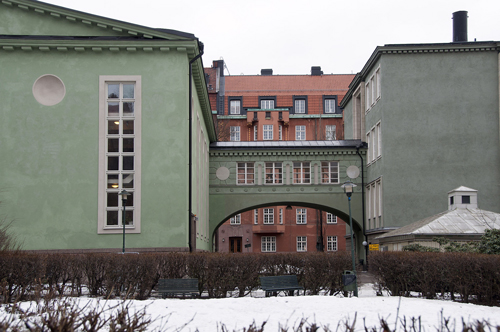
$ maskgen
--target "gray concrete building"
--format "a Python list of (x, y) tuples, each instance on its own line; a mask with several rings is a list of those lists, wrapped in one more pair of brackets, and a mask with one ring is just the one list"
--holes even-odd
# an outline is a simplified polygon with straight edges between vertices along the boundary
[(481, 42), (455, 41), (450, 43), (390, 45), (377, 47), (361, 71), (356, 75), (341, 105), (344, 111), (344, 130), (346, 139), (360, 139), (368, 143), (365, 191), (365, 232), (369, 243), (376, 243), (375, 237), (387, 232), (436, 214), (447, 209), (446, 201), (442, 199), (442, 194), (462, 185), (478, 189), (478, 199), (483, 209), (500, 213), (499, 65), (500, 41)]

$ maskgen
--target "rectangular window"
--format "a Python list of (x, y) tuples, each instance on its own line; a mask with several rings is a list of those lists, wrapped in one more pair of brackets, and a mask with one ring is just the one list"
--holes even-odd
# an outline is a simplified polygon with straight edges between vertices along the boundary
[(371, 107), (371, 89), (370, 82), (367, 82), (365, 85), (365, 95), (366, 111), (368, 111)]
[(305, 125), (301, 125), (299, 126), (295, 126), (295, 132), (296, 140), (306, 140), (306, 127)]
[(305, 99), (296, 99), (295, 101), (294, 110), (295, 114), (301, 114), (305, 113), (305, 108), (306, 102), (305, 104)]
[(336, 125), (326, 125), (325, 132), (325, 139), (328, 140), (336, 140)]
[(306, 252), (307, 250), (307, 237), (305, 236), (297, 236), (297, 251), (300, 252)]
[(282, 184), (282, 163), (278, 162), (269, 162), (265, 164), (266, 179), (265, 183), (268, 184)]
[(326, 214), (327, 220), (327, 224), (336, 224), (337, 222), (337, 216), (334, 215), (330, 213), (328, 213)]
[(380, 68), (378, 68), (375, 74), (376, 93), (376, 95), (377, 100), (380, 99), (381, 95), (381, 85), (380, 78), (381, 80)]
[(279, 125), (279, 140), (282, 140), (282, 125)]
[(238, 126), (230, 126), (230, 141), (240, 141), (240, 127)]
[(296, 223), (299, 224), (306, 224), (307, 222), (307, 209), (303, 208), (297, 208), (296, 211)]
[(258, 127), (256, 124), (254, 127), (254, 141), (257, 141), (258, 139)]
[(280, 208), (279, 211), (279, 224), (283, 224), (283, 208)]
[(261, 239), (261, 252), (276, 252), (276, 236), (262, 236)]
[(263, 125), (263, 140), (273, 140), (273, 125)]
[(273, 109), (275, 108), (274, 104), (274, 100), (261, 100), (261, 109)]
[(335, 113), (335, 109), (336, 99), (325, 99), (324, 102), (324, 113)]
[(230, 218), (230, 224), (233, 225), (240, 225), (241, 223), (241, 214), (238, 214), (234, 216), (235, 217)]
[[(98, 221), (98, 234), (122, 233), (122, 225), (125, 224), (127, 233), (140, 233), (140, 202), (141, 172), (141, 76), (99, 76), (99, 83), (99, 148)], [(119, 194), (123, 189), (129, 193), (125, 207)], [(125, 209), (125, 220), (123, 220), (123, 213)]]
[(367, 162), (368, 164), (377, 160), (381, 155), (382, 151), (381, 142), (382, 144), (381, 135), (381, 122), (379, 122), (366, 134), (367, 144), (368, 142)]
[(274, 209), (272, 208), (264, 208), (263, 211), (264, 220), (263, 223), (266, 224), (274, 224)]
[(258, 224), (258, 209), (254, 209), (254, 224)]
[(230, 114), (233, 115), (239, 115), (240, 113), (241, 104), (240, 100), (231, 100), (230, 103)]
[(293, 183), (296, 184), (310, 184), (311, 182), (310, 162), (293, 162)]
[(331, 161), (329, 162), (322, 162), (321, 165), (321, 169), (322, 183), (327, 184), (335, 184), (339, 183), (339, 169), (338, 162), (336, 161)]
[(327, 251), (337, 251), (337, 236), (327, 236)]
[(367, 221), (368, 229), (371, 229), (383, 227), (382, 220), (382, 196), (381, 179), (377, 179), (379, 180), (374, 181), (366, 186), (366, 190), (367, 216), (366, 215)]
[(250, 162), (241, 162), (237, 163), (237, 184), (241, 185), (248, 184), (254, 184), (254, 163)]

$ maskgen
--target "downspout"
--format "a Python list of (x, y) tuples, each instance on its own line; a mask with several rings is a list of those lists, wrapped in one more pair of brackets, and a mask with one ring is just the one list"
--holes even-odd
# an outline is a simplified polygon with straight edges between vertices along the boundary
[(357, 153), (361, 160), (361, 164), (362, 186), (362, 212), (363, 224), (362, 222), (364, 240), (367, 244), (367, 245), (364, 246), (365, 250), (365, 260), (364, 269), (365, 271), (368, 263), (368, 244), (365, 223), (366, 223), (365, 212), (365, 195), (364, 174), (364, 161), (359, 151), (360, 148), (364, 146), (364, 142), (360, 142), (362, 143), (356, 147)]
[(203, 55), (204, 51), (204, 45), (197, 39), (200, 53), (192, 59), (189, 63), (189, 77), (188, 81), (189, 87), (189, 111), (189, 115), (188, 119), (189, 123), (189, 147), (188, 178), (189, 176), (188, 185), (188, 238), (189, 252), (193, 252), (192, 233), (192, 218), (194, 217), (192, 211), (192, 153), (193, 149), (192, 144), (192, 121), (193, 123), (192, 114), (192, 75), (192, 64)]

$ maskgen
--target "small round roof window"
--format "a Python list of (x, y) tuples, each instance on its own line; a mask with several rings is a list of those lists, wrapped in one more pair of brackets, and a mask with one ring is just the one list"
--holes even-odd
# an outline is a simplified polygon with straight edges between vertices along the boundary
[(65, 96), (66, 91), (65, 86), (61, 79), (54, 75), (46, 74), (48, 75), (43, 75), (38, 78), (33, 85), (32, 91), (35, 98), (40, 104), (47, 106), (52, 106), (57, 104), (61, 102)]

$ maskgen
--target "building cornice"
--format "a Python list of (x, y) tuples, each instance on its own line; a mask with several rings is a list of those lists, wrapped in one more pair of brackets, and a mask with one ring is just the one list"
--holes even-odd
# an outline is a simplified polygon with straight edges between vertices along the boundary
[(500, 41), (487, 41), (485, 42), (474, 42), (452, 43), (426, 44), (390, 44), (382, 46), (378, 46), (374, 51), (362, 69), (353, 79), (346, 94), (340, 104), (340, 108), (344, 109), (360, 83), (364, 81), (370, 72), (377, 63), (379, 59), (382, 55), (393, 55), (418, 54), (422, 55), (427, 54), (465, 53), (480, 52), (500, 52)]

